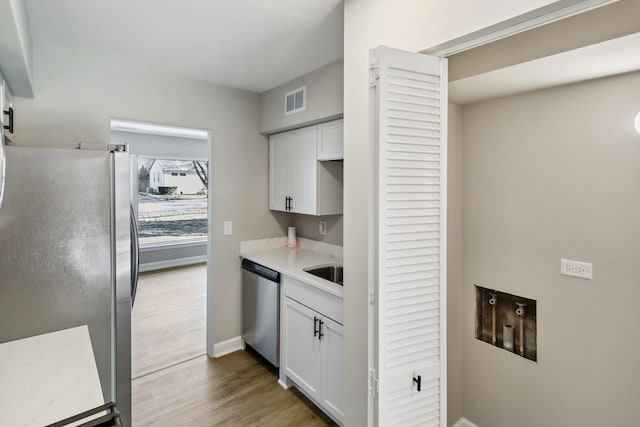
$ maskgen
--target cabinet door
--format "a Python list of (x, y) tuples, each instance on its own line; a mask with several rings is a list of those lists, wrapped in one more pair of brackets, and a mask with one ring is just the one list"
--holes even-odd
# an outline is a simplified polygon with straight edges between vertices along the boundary
[(272, 136), (269, 139), (269, 209), (275, 210), (286, 211), (286, 197), (290, 197), (289, 179), (291, 163), (290, 147), (291, 135), (290, 131)]
[(340, 421), (343, 421), (343, 403), (344, 399), (343, 388), (344, 345), (343, 340), (343, 326), (327, 318), (323, 318), (322, 331), (323, 335), (320, 341), (321, 357), (320, 367), (321, 375), (321, 390), (320, 403), (328, 412)]
[(339, 120), (318, 124), (318, 132), (317, 155), (318, 160), (339, 160), (344, 158), (343, 145), (343, 119)]
[(296, 130), (291, 132), (292, 136), (291, 144), (292, 146), (292, 164), (290, 181), (292, 186), (292, 212), (312, 215), (316, 215), (317, 191), (317, 156), (316, 152), (317, 130), (317, 126), (312, 126)]
[(7, 115), (4, 114), (4, 111), (8, 110), (9, 106), (9, 100), (8, 87), (6, 83), (3, 79), (0, 73), (0, 124), (4, 126), (4, 125), (8, 125)]
[(319, 398), (319, 341), (314, 332), (317, 322), (313, 320), (319, 319), (319, 315), (314, 311), (288, 298), (285, 298), (285, 365), (286, 375), (314, 398)]

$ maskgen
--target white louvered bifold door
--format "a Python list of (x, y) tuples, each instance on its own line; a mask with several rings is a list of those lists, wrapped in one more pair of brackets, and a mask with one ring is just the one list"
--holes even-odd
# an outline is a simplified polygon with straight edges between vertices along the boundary
[[(371, 88), (375, 97), (377, 169), (374, 173), (375, 197), (372, 210), (377, 237), (372, 251), (375, 331), (374, 338), (374, 363), (378, 386), (375, 406), (376, 426), (446, 426), (446, 190), (447, 64), (445, 59), (380, 47), (371, 51)], [(417, 383), (420, 378), (420, 392)]]

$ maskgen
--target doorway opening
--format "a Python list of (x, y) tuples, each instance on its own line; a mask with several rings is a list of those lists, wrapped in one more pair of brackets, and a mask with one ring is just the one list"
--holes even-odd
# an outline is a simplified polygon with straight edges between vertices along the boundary
[[(140, 269), (136, 298), (131, 315), (132, 381), (158, 374), (162, 371), (206, 354), (207, 318), (207, 266), (209, 246), (209, 196), (210, 132), (202, 130), (113, 119), (111, 123), (111, 141), (115, 144), (127, 144), (130, 155), (130, 200), (137, 222)], [(137, 397), (134, 392), (132, 403), (135, 411)]]

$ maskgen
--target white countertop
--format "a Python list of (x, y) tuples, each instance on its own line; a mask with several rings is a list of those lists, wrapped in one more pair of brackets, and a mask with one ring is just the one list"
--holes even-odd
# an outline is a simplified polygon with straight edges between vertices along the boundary
[(286, 247), (286, 237), (241, 242), (240, 256), (255, 262), (323, 290), (331, 294), (341, 297), (343, 296), (343, 287), (334, 283), (310, 274), (303, 270), (307, 268), (327, 264), (342, 264), (342, 248), (337, 246), (302, 238), (298, 238), (299, 247), (293, 248)]
[(53, 423), (104, 404), (100, 382), (87, 326), (78, 327), (0, 344), (0, 412), (2, 419), (0, 424), (10, 426), (30, 426), (39, 427)]

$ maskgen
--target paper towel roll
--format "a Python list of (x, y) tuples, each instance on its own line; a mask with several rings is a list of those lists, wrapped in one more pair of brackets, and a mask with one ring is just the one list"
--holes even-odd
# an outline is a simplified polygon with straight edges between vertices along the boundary
[(512, 325), (504, 324), (503, 327), (503, 348), (506, 350), (513, 352), (514, 348), (514, 332), (513, 327)]
[(288, 234), (287, 247), (297, 247), (296, 232), (296, 228), (294, 227), (288, 227)]

